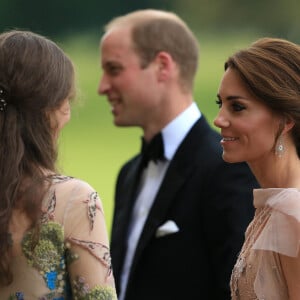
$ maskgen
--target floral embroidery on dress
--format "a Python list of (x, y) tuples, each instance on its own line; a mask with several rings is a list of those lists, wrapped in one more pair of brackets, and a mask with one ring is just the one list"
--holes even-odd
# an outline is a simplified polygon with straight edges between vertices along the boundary
[(86, 284), (83, 277), (78, 276), (74, 281), (73, 283), (74, 291), (74, 298), (77, 300), (116, 300), (117, 298), (115, 291), (112, 287), (107, 286), (103, 287), (97, 286), (92, 289), (89, 288), (88, 284)]
[(239, 298), (238, 279), (240, 278), (245, 271), (246, 267), (245, 257), (240, 254), (234, 267), (231, 280), (232, 290), (235, 294), (238, 300)]
[(75, 177), (62, 175), (58, 174), (54, 174), (56, 175), (51, 175), (51, 179), (52, 179), (54, 184), (64, 182), (74, 178)]
[(111, 259), (109, 249), (108, 247), (100, 243), (93, 242), (89, 241), (80, 240), (75, 238), (68, 238), (69, 241), (74, 243), (88, 250), (99, 260), (108, 268), (108, 275), (110, 275), (111, 271)]
[[(69, 299), (80, 300), (117, 300), (114, 285), (108, 282), (103, 285), (97, 285), (91, 288), (85, 281), (83, 277), (77, 276), (73, 282), (70, 282), (66, 266), (79, 259), (79, 255), (72, 248), (72, 244), (85, 249), (101, 262), (101, 264), (107, 268), (107, 276), (111, 275), (111, 261), (109, 248), (101, 243), (85, 240), (86, 236), (81, 236), (77, 239), (72, 237), (66, 238), (63, 225), (55, 221), (55, 215), (60, 199), (59, 190), (55, 188), (55, 184), (59, 184), (67, 181), (73, 179), (73, 177), (58, 175), (53, 175), (49, 177), (54, 185), (51, 186), (43, 203), (43, 208), (40, 223), (39, 239), (33, 250), (32, 243), (34, 236), (34, 231), (30, 230), (25, 233), (21, 245), (23, 253), (29, 266), (37, 270), (41, 275), (48, 290), (47, 294), (39, 295), (38, 300), (65, 300)], [(86, 203), (87, 211), (83, 210), (88, 219), (90, 232), (94, 229), (98, 210), (103, 213), (100, 199), (97, 192), (85, 185), (79, 185), (79, 189), (80, 193), (75, 197), (83, 203)], [(18, 286), (15, 290), (11, 292), (8, 300), (27, 300), (27, 290), (20, 290)], [(76, 181), (67, 185), (72, 191), (79, 190), (74, 188)], [(87, 189), (82, 188), (87, 187)]]
[(271, 208), (267, 206), (256, 208), (255, 217), (249, 225), (246, 231), (245, 236), (245, 241), (240, 252), (237, 260), (232, 272), (231, 279), (231, 294), (232, 300), (248, 299), (259, 300), (257, 299), (264, 300), (264, 297), (258, 297), (255, 291), (255, 281), (257, 277), (257, 265), (260, 260), (257, 255), (257, 251), (253, 247), (253, 246), (261, 232), (262, 228), (264, 228), (264, 225), (270, 217)]
[[(43, 210), (41, 220), (42, 223), (45, 223), (50, 220), (54, 220), (54, 214), (56, 206), (56, 195), (55, 191), (54, 191), (50, 193), (47, 202), (48, 205), (46, 210)], [(61, 175), (51, 175), (51, 179), (53, 180), (53, 184), (61, 183), (67, 181), (71, 179), (73, 179), (73, 177)]]
[(8, 300), (25, 300), (24, 297), (23, 293), (21, 292), (16, 292), (15, 295), (11, 295)]
[(101, 210), (101, 208), (99, 204), (100, 199), (97, 193), (98, 192), (92, 192), (89, 196), (89, 198), (83, 202), (86, 202), (88, 207), (88, 218), (90, 222), (90, 230), (93, 230), (95, 217), (96, 217), (96, 211), (97, 209)]
[(46, 223), (47, 221), (55, 219), (54, 218), (54, 213), (56, 206), (56, 196), (55, 192), (51, 193), (50, 193), (48, 206), (47, 209), (48, 210), (43, 210), (42, 217), (41, 216), (41, 221), (42, 223)]
[(79, 259), (79, 255), (71, 250), (71, 245), (68, 241), (66, 244), (65, 242), (65, 248), (66, 248), (65, 252), (66, 264), (69, 265), (75, 261)]
[(32, 242), (32, 231), (28, 231), (25, 235), (22, 242), (22, 249), (24, 254), (27, 259), (29, 265), (37, 269), (43, 276), (48, 289), (52, 291), (54, 296), (57, 292), (60, 296), (64, 291), (64, 287), (66, 275), (64, 257), (64, 235), (63, 230), (60, 224), (53, 222), (51, 222), (41, 225), (40, 238), (33, 251), (31, 246)]

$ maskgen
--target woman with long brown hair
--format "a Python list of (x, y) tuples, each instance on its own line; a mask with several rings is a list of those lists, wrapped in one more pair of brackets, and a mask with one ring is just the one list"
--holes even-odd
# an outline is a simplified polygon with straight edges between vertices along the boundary
[(114, 281), (111, 271), (109, 244), (101, 202), (96, 191), (87, 183), (82, 180), (59, 174), (55, 166), (57, 158), (57, 139), (60, 131), (70, 118), (70, 101), (75, 97), (74, 67), (67, 55), (52, 41), (40, 35), (27, 31), (14, 30), (0, 34), (0, 296), (0, 300), (65, 299), (115, 299)]

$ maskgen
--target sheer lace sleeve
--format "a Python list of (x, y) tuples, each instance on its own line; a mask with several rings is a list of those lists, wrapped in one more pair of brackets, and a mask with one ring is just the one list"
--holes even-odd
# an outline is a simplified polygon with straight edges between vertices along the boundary
[[(298, 299), (300, 292), (300, 261), (299, 252), (300, 230), (300, 192), (296, 189), (283, 189), (282, 191), (269, 198), (266, 204), (272, 208), (272, 212), (266, 225), (254, 244), (252, 249), (265, 251), (258, 251), (259, 270), (254, 283), (255, 292), (259, 299), (263, 298), (268, 299)], [(288, 298), (284, 298), (279, 295), (287, 289)]]
[(116, 299), (113, 277), (111, 267), (110, 254), (108, 246), (109, 244), (107, 232), (102, 205), (97, 192), (86, 183), (78, 180), (76, 185), (72, 189), (69, 202), (65, 209), (64, 217), (63, 221), (66, 241), (67, 255), (67, 265), (74, 299)]

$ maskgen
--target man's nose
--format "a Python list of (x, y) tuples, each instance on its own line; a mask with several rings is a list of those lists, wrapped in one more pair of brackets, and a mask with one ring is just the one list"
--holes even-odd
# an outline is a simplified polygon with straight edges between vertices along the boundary
[(106, 75), (104, 74), (103, 74), (100, 80), (98, 88), (98, 94), (101, 95), (106, 94), (110, 87), (110, 84)]

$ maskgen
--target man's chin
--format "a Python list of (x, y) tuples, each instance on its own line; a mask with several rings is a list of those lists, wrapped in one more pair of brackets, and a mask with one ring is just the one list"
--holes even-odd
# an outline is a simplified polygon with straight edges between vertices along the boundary
[(134, 125), (130, 125), (122, 121), (115, 118), (114, 121), (114, 125), (120, 127), (127, 127), (132, 126)]

